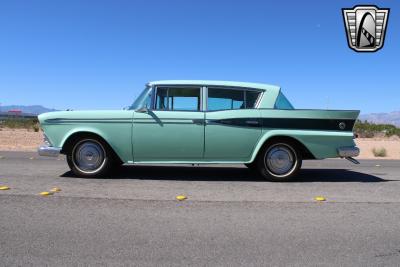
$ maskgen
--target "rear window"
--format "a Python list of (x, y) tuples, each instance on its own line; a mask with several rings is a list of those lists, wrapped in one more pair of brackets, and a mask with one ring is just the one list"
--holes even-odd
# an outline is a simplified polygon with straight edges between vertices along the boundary
[(282, 92), (280, 92), (277, 98), (275, 105), (275, 109), (294, 109), (293, 105), (292, 105)]

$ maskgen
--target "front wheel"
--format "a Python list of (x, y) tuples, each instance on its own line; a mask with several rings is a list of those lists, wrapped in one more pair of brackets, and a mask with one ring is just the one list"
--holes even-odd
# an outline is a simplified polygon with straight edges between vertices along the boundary
[(267, 144), (258, 158), (257, 165), (258, 169), (262, 176), (271, 181), (278, 182), (285, 182), (291, 180), (295, 176), (296, 176), (300, 169), (302, 164), (301, 154), (296, 150), (296, 146), (290, 142), (276, 142), (278, 143)]
[(112, 166), (113, 165), (111, 152), (107, 145), (103, 141), (96, 138), (89, 137), (91, 138), (82, 138), (73, 143), (72, 146), (67, 153), (67, 161), (70, 168), (74, 174), (80, 177), (85, 177), (90, 178), (103, 176), (108, 173)]

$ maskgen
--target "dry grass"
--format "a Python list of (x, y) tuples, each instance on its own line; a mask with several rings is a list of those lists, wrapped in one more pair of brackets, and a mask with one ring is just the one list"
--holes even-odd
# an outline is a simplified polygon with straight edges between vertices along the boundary
[(29, 118), (10, 118), (6, 119), (0, 120), (0, 127), (2, 128), (21, 129), (34, 129), (35, 125), (38, 125), (38, 120), (35, 118), (33, 119)]

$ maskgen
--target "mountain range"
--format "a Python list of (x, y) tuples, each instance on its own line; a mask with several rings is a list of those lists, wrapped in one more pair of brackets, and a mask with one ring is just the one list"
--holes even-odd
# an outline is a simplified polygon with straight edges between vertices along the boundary
[(46, 112), (57, 111), (56, 109), (52, 109), (44, 107), (40, 105), (31, 105), (27, 106), (21, 105), (11, 105), (7, 106), (0, 106), (0, 112), (7, 112), (10, 110), (21, 110), (22, 112), (22, 113), (38, 115)]
[(381, 113), (361, 114), (359, 118), (359, 119), (363, 121), (368, 120), (366, 121), (374, 123), (379, 124), (392, 124), (398, 127), (400, 127), (400, 111), (393, 111), (395, 112), (385, 113)]

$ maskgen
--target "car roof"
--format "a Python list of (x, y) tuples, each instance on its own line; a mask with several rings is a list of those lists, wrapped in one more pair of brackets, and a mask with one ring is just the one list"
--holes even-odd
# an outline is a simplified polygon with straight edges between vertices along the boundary
[(279, 91), (280, 87), (278, 86), (259, 83), (242, 82), (232, 81), (222, 81), (202, 80), (160, 80), (162, 81), (157, 81), (149, 82), (148, 85), (150, 86), (157, 85), (155, 86), (164, 85), (186, 85), (209, 86), (213, 86), (232, 87), (236, 87), (251, 88), (265, 90), (275, 90)]

